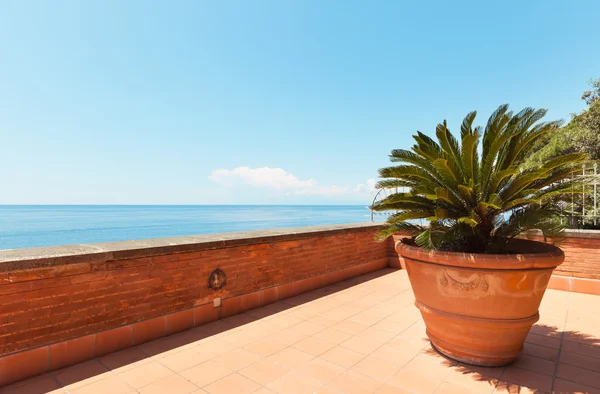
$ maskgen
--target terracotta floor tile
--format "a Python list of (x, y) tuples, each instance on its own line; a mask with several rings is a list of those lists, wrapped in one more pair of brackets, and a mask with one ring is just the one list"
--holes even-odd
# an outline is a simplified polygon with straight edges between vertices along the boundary
[(371, 353), (382, 346), (382, 344), (373, 340), (354, 336), (345, 341), (339, 345), (346, 348), (366, 355)]
[(410, 338), (404, 337), (400, 334), (395, 337), (388, 342), (387, 345), (392, 346), (399, 349), (406, 350), (415, 350), (419, 351), (427, 348), (431, 348), (430, 342), (427, 340), (415, 340)]
[(248, 332), (244, 330), (240, 330), (223, 337), (224, 340), (232, 344), (236, 347), (243, 347), (251, 343), (263, 338), (263, 334), (259, 332)]
[(318, 316), (320, 312), (310, 307), (301, 307), (293, 310), (289, 312), (289, 315), (295, 317), (305, 320)]
[[(534, 389), (517, 384), (503, 381), (500, 381), (497, 385), (496, 390), (492, 393), (497, 394), (551, 394), (540, 390)], [(560, 393), (563, 394), (576, 394), (570, 391), (567, 393)], [(560, 394), (557, 391), (556, 394)]]
[(388, 384), (394, 385), (412, 393), (419, 394), (430, 394), (435, 392), (435, 391), (441, 383), (438, 377), (430, 375), (428, 371), (420, 371), (420, 373), (416, 373), (415, 371), (404, 368), (398, 372), (394, 378), (388, 381)]
[(349, 349), (339, 346), (337, 346), (325, 353), (319, 357), (323, 359), (345, 368), (350, 368), (356, 364), (365, 357), (365, 355)]
[(58, 382), (68, 389), (75, 389), (109, 377), (111, 375), (109, 371), (106, 367), (96, 360), (92, 360), (87, 362), (86, 362), (53, 372), (53, 375), (57, 378)]
[(372, 326), (375, 328), (380, 329), (397, 335), (405, 331), (406, 329), (414, 324), (416, 320), (406, 320), (401, 322), (393, 321), (388, 319), (384, 319)]
[[(403, 389), (399, 387), (385, 383), (380, 389), (376, 391), (376, 394), (411, 394), (410, 392)], [(463, 393), (455, 393), (458, 394), (465, 394)]]
[(470, 392), (484, 394), (489, 394), (493, 392), (498, 383), (498, 379), (475, 373), (464, 373), (458, 370), (453, 370), (446, 377), (445, 382), (446, 382), (455, 386), (462, 387), (466, 392)]
[(304, 339), (308, 338), (308, 335), (302, 333), (294, 330), (290, 328), (286, 328), (268, 337), (268, 339), (274, 340), (274, 341), (282, 343), (288, 346), (290, 346)]
[(180, 373), (181, 376), (198, 386), (201, 387), (205, 386), (224, 377), (234, 372), (223, 365), (223, 364), (210, 360), (209, 361), (202, 363)]
[(169, 376), (174, 374), (174, 372), (154, 360), (153, 362), (139, 366), (124, 372), (118, 373), (117, 376), (133, 388), (138, 389)]
[(335, 308), (327, 312), (328, 317), (335, 320), (339, 320), (340, 322), (349, 318), (355, 315), (360, 312), (356, 310), (349, 306), (342, 306)]
[(40, 394), (44, 393), (49, 394), (63, 394), (65, 392), (51, 374), (46, 374), (40, 376), (21, 381), (11, 385), (0, 388), (0, 394)]
[(350, 370), (334, 379), (329, 385), (331, 387), (342, 391), (347, 394), (362, 394), (375, 393), (382, 385), (382, 383), (374, 379), (365, 376), (359, 373)]
[(600, 372), (600, 358), (591, 357), (575, 353), (568, 352), (563, 350), (560, 354), (559, 363), (566, 364), (576, 366), (582, 368), (588, 369), (593, 371)]
[(262, 357), (265, 358), (281, 350), (287, 346), (282, 343), (273, 340), (267, 339), (263, 339), (258, 341), (257, 341), (245, 346), (245, 349)]
[(564, 341), (563, 344), (562, 350), (590, 357), (600, 358), (600, 343), (596, 342), (596, 345), (586, 344), (577, 342), (569, 341)]
[(312, 355), (314, 356), (318, 356), (324, 353), (334, 347), (336, 345), (311, 337), (305, 339), (296, 343), (292, 347), (296, 349)]
[(511, 383), (513, 383), (545, 392), (550, 392), (552, 385), (552, 377), (550, 376), (527, 370), (510, 366), (507, 366), (502, 376), (501, 380)]
[(236, 328), (253, 322), (256, 320), (254, 317), (246, 313), (240, 313), (235, 315), (234, 315), (221, 320), (224, 324), (231, 326), (232, 328)]
[(600, 389), (600, 372), (593, 371), (586, 369), (565, 364), (559, 364), (557, 373), (557, 377), (567, 380), (593, 387)]
[(322, 331), (327, 328), (327, 327), (314, 323), (307, 321), (303, 321), (293, 326), (292, 329), (308, 336), (312, 336)]
[(176, 334), (169, 337), (162, 338), (148, 342), (138, 346), (137, 349), (148, 356), (148, 357), (157, 358), (165, 357), (171, 354), (179, 352), (183, 350), (182, 343), (179, 339), (181, 338), (181, 334)]
[(429, 339), (428, 338), (425, 331), (425, 327), (423, 326), (421, 321), (417, 321), (417, 322), (402, 332), (402, 335), (408, 338), (414, 339), (417, 340), (423, 340), (427, 341)]
[(237, 329), (230, 324), (228, 324), (222, 320), (218, 320), (198, 327), (199, 330), (211, 336), (222, 336), (230, 334)]
[(472, 391), (462, 386), (455, 385), (447, 382), (442, 382), (439, 387), (435, 390), (435, 394), (477, 394), (477, 392)]
[(279, 329), (285, 329), (303, 322), (303, 320), (292, 316), (289, 316), (285, 314), (280, 314), (271, 319), (269, 322), (270, 325)]
[(131, 386), (129, 386), (121, 380), (115, 376), (111, 376), (106, 378), (75, 389), (73, 390), (69, 390), (69, 394), (126, 394), (135, 392)]
[(280, 394), (310, 394), (315, 392), (322, 386), (320, 383), (313, 380), (296, 372), (292, 371), (271, 383), (266, 387)]
[(369, 355), (352, 367), (354, 371), (361, 373), (366, 376), (382, 381), (386, 381), (390, 379), (399, 371), (400, 367), (386, 361), (373, 357)]
[(171, 375), (171, 376), (158, 380), (138, 390), (139, 394), (162, 394), (166, 393), (173, 394), (190, 394), (198, 390), (198, 387), (182, 377), (178, 375)]
[(381, 321), (384, 317), (380, 316), (376, 313), (370, 313), (370, 309), (353, 316), (348, 319), (350, 320), (359, 323), (368, 327), (373, 325)]
[(239, 371), (240, 374), (247, 377), (256, 382), (265, 386), (290, 372), (290, 369), (280, 364), (267, 360), (262, 360), (244, 368)]
[(558, 349), (551, 348), (530, 343), (526, 342), (523, 349), (523, 354), (527, 354), (536, 357), (553, 361), (557, 361), (559, 353)]
[(556, 362), (535, 357), (526, 354), (522, 354), (512, 365), (521, 368), (526, 369), (548, 375), (553, 375), (556, 367)]
[(415, 357), (419, 352), (419, 350), (414, 350), (410, 351), (399, 349), (393, 346), (385, 345), (372, 352), (371, 356), (387, 362), (396, 366), (401, 367), (405, 365)]
[(322, 387), (319, 390), (314, 393), (316, 394), (343, 394), (342, 392), (337, 389), (331, 388), (331, 387), (327, 385)]
[(537, 324), (533, 325), (530, 332), (533, 334), (549, 336), (555, 338), (561, 338), (564, 325), (564, 321), (555, 320), (551, 319), (544, 319), (544, 317), (541, 317)]
[(290, 347), (282, 350), (268, 357), (268, 360), (282, 365), (292, 369), (298, 368), (313, 359), (314, 357), (313, 355), (306, 353), (294, 348)]
[(153, 359), (141, 351), (137, 348), (130, 348), (114, 353), (105, 356), (99, 359), (100, 363), (116, 373), (125, 371), (153, 361)]
[[(489, 378), (500, 379), (506, 368), (504, 367), (486, 367), (476, 366), (459, 363), (451, 367), (451, 371), (457, 371), (463, 374), (470, 375), (479, 379), (483, 380)], [(446, 365), (444, 361), (441, 365)]]
[(316, 381), (320, 382), (322, 384), (326, 384), (332, 380), (346, 371), (346, 368), (341, 367), (337, 365), (319, 358), (316, 358), (296, 369), (296, 372), (304, 376), (311, 378)]
[(208, 360), (207, 356), (195, 351), (191, 350), (186, 350), (157, 360), (158, 362), (174, 372), (179, 372), (183, 371)]
[(314, 335), (314, 338), (327, 342), (337, 345), (343, 342), (352, 337), (352, 335), (346, 332), (337, 329), (333, 327), (330, 327)]
[(204, 390), (211, 394), (249, 394), (254, 392), (261, 388), (260, 385), (237, 373), (235, 373), (216, 381), (204, 387)]
[(537, 345), (559, 349), (561, 344), (561, 339), (559, 338), (543, 335), (538, 335), (534, 333), (530, 333), (526, 338), (526, 342), (532, 343)]
[(582, 385), (582, 384), (564, 380), (559, 378), (557, 378), (554, 385), (553, 393), (556, 394), (600, 394), (600, 389)]
[(230, 370), (235, 371), (246, 367), (260, 360), (261, 357), (253, 353), (243, 349), (236, 349), (220, 356), (214, 358), (214, 361), (221, 363)]
[(277, 394), (275, 392), (264, 387), (253, 393), (256, 394)]
[(348, 319), (340, 322), (332, 327), (334, 328), (352, 335), (355, 335), (365, 330), (368, 326), (364, 324), (359, 323), (355, 321), (351, 320)]
[(320, 315), (319, 315), (312, 318), (307, 321), (326, 327), (331, 327), (344, 319), (339, 318), (339, 319), (332, 318), (332, 317), (325, 313)]
[(192, 348), (189, 349), (200, 354), (200, 356), (206, 359), (211, 359), (220, 356), (229, 352), (237, 348), (236, 346), (222, 339), (214, 339), (212, 340), (204, 341)]
[(388, 331), (373, 327), (368, 327), (368, 328), (357, 334), (358, 337), (367, 339), (383, 344), (389, 341), (397, 335)]

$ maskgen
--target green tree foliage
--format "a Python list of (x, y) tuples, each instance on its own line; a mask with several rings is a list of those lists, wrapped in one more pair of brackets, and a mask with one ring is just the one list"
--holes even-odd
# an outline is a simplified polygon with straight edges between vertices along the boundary
[(600, 160), (600, 78), (589, 82), (593, 89), (585, 91), (582, 95), (582, 99), (590, 106), (580, 114), (574, 114), (572, 120), (564, 127), (555, 131), (544, 139), (539, 141), (532, 151), (530, 156), (525, 164), (527, 168), (538, 166), (550, 159), (567, 153), (576, 152), (586, 152), (592, 160)]
[(592, 89), (585, 91), (582, 95), (581, 99), (583, 100), (589, 105), (600, 101), (600, 78), (595, 80), (590, 79), (589, 83), (592, 87)]
[(600, 101), (594, 101), (596, 102), (591, 102), (588, 109), (576, 117), (578, 129), (577, 132), (571, 133), (575, 150), (588, 153), (592, 159), (596, 160), (600, 159)]
[[(535, 146), (560, 128), (561, 121), (540, 122), (547, 110), (526, 108), (515, 114), (508, 110), (508, 105), (501, 105), (490, 117), (485, 128), (472, 126), (477, 112), (470, 112), (461, 124), (459, 140), (451, 133), (445, 121), (436, 127), (437, 141), (418, 131), (414, 137), (416, 143), (411, 150), (397, 149), (390, 154), (391, 161), (404, 164), (383, 168), (379, 172), (382, 179), (378, 184), (379, 188), (407, 188), (408, 192), (395, 193), (371, 206), (374, 211), (396, 211), (387, 221), (381, 236), (387, 236), (399, 232), (415, 237), (416, 244), (422, 248), (481, 253), (496, 253), (506, 251), (507, 240), (527, 230), (540, 229), (546, 237), (557, 238), (563, 229), (558, 218), (573, 187), (580, 185), (582, 178), (571, 178), (572, 174), (579, 171), (587, 158), (585, 153), (568, 153), (554, 158), (537, 167), (525, 168), (524, 164)], [(424, 219), (430, 222), (428, 226), (413, 224), (413, 219)]]

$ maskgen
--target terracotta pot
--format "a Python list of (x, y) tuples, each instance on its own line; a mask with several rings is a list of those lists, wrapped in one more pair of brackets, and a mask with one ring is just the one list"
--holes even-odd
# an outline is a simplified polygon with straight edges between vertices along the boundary
[(427, 328), (427, 334), (433, 346), (443, 354), (453, 359), (470, 364), (486, 366), (499, 366), (508, 364), (518, 357), (531, 327), (539, 318), (538, 309), (553, 270), (564, 261), (564, 253), (555, 246), (533, 241), (519, 239), (511, 241), (510, 248), (514, 254), (475, 254), (424, 250), (411, 244), (407, 239), (396, 242), (396, 251), (403, 257), (416, 300), (415, 304), (420, 310)]

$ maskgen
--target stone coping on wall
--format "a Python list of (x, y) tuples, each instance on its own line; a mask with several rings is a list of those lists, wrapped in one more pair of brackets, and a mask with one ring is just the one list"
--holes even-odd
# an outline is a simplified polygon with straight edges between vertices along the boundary
[(371, 228), (381, 227), (381, 223), (366, 222), (359, 223), (300, 227), (225, 233), (125, 241), (100, 243), (28, 248), (18, 249), (0, 250), (0, 272), (46, 267), (76, 263), (92, 263), (116, 260), (149, 257), (175, 253), (181, 253), (273, 242), (289, 241), (312, 237), (355, 232)]
[[(565, 229), (564, 236), (568, 238), (577, 238), (596, 239), (600, 239), (600, 230), (578, 229)], [(533, 230), (529, 232), (528, 231), (527, 235), (536, 236), (542, 236), (542, 232), (538, 230)]]

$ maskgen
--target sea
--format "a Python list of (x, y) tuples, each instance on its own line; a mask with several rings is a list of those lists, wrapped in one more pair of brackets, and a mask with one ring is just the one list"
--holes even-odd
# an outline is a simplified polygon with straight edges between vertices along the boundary
[[(72, 205), (0, 205), (0, 250), (33, 247), (103, 242), (180, 236), (319, 225), (367, 222), (371, 220), (370, 210), (364, 205), (339, 206), (243, 205)], [(375, 221), (385, 220), (379, 215), (375, 215)]]

